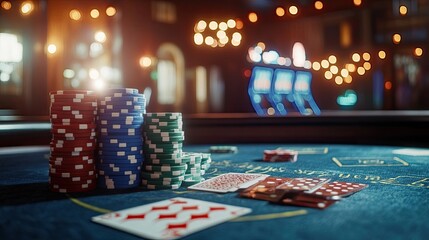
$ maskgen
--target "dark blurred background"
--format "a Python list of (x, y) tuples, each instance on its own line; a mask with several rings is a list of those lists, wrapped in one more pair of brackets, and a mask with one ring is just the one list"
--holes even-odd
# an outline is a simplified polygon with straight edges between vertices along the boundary
[[(280, 68), (312, 72), (311, 90), (314, 98), (322, 111), (366, 110), (429, 110), (429, 53), (429, 0), (302, 0), (298, 1), (274, 0), (219, 0), (215, 1), (179, 0), (0, 0), (0, 116), (46, 116), (49, 112), (49, 91), (63, 89), (87, 89), (98, 91), (110, 87), (124, 87), (137, 88), (150, 99), (147, 111), (178, 111), (186, 113), (254, 113), (248, 92), (249, 82), (253, 67), (257, 65), (275, 69)], [(305, 65), (294, 65), (294, 43), (301, 43), (305, 50)]]

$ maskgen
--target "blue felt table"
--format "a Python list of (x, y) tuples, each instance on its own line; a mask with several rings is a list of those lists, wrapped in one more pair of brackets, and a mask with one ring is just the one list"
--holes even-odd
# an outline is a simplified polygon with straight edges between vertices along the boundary
[[(189, 191), (183, 188), (177, 190), (147, 191), (140, 189), (113, 192), (99, 190), (84, 194), (60, 194), (48, 192), (48, 148), (24, 151), (20, 148), (19, 153), (0, 151), (0, 239), (139, 239), (132, 235), (91, 222), (90, 218), (108, 211), (125, 209), (174, 197), (184, 197), (205, 200), (251, 208), (252, 212), (247, 216), (189, 235), (184, 239), (428, 239), (429, 233), (429, 153), (419, 152), (422, 156), (413, 156), (409, 151), (401, 152), (401, 147), (348, 145), (297, 145), (268, 144), (264, 145), (237, 145), (240, 151), (236, 154), (212, 154), (213, 163), (205, 178), (229, 172), (265, 173), (273, 176), (288, 177), (328, 177), (334, 180), (364, 183), (370, 186), (324, 210), (272, 204), (266, 202), (238, 197), (236, 193), (220, 194), (196, 191)], [(261, 161), (263, 149), (273, 149), (281, 147), (299, 150), (299, 157), (297, 163), (268, 163)], [(185, 146), (184, 151), (208, 152), (209, 145)]]

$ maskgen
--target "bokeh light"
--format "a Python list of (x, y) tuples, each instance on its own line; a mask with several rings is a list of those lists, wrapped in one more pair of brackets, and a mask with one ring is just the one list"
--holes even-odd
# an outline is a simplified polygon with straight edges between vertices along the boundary
[(106, 15), (110, 17), (114, 16), (115, 15), (117, 11), (116, 12), (116, 8), (115, 8), (111, 6), (107, 8), (106, 11)]
[(95, 9), (92, 9), (90, 12), (90, 16), (95, 19), (99, 17), (100, 15), (99, 10)]
[(256, 13), (252, 12), (248, 14), (248, 18), (250, 22), (254, 23), (258, 21), (258, 15)]
[(280, 7), (277, 7), (276, 10), (276, 15), (280, 17), (284, 16), (285, 15), (285, 11), (284, 8)]
[(69, 16), (71, 19), (77, 21), (81, 19), (81, 15), (80, 11), (79, 11), (75, 9), (74, 9), (70, 11)]
[(293, 5), (289, 7), (289, 12), (291, 15), (295, 15), (298, 14), (298, 8), (295, 6)]
[(381, 59), (385, 59), (386, 57), (386, 52), (382, 50), (381, 49), (378, 53), (379, 58)]
[(320, 10), (324, 9), (323, 8), (323, 2), (319, 1), (316, 1), (314, 4), (315, 9)]
[(33, 2), (29, 1), (24, 1), (21, 5), (20, 12), (21, 10), (22, 15), (28, 15), (34, 10), (34, 6)]

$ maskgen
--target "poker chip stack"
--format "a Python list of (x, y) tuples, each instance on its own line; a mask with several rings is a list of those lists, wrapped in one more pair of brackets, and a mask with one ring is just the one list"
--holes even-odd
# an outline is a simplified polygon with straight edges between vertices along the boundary
[(50, 144), (49, 173), (49, 186), (51, 191), (65, 193), (90, 191), (96, 187), (96, 175), (94, 159), (94, 152), (96, 148), (96, 128), (95, 119), (97, 111), (97, 103), (96, 96), (91, 91), (77, 90), (66, 90), (50, 92), (50, 117), (52, 136)]
[(181, 113), (148, 113), (143, 115), (145, 120), (144, 127), (144, 148), (145, 158), (142, 169), (142, 184), (144, 188), (153, 190), (158, 189), (176, 189), (180, 187), (185, 176), (188, 166), (185, 158), (182, 158), (182, 149), (184, 138), (184, 132), (182, 129), (183, 122)]
[(106, 91), (105, 95), (99, 97), (98, 106), (98, 114), (97, 118), (99, 135), (98, 140), (98, 159), (97, 163), (98, 181), (98, 187), (105, 189), (122, 189), (139, 187), (141, 179), (141, 165), (143, 161), (142, 147), (143, 145), (142, 133), (143, 115), (145, 108), (146, 101), (143, 94), (139, 94), (137, 89), (127, 88), (121, 88), (117, 89), (110, 89)]
[(198, 183), (205, 180), (202, 176), (203, 176), (208, 169), (209, 169), (211, 161), (211, 157), (210, 153), (183, 152), (182, 158), (186, 159), (188, 161), (186, 161), (188, 166), (187, 171), (186, 170), (184, 181), (182, 182), (182, 186), (190, 186)]
[(298, 153), (297, 151), (284, 149), (278, 149), (274, 150), (264, 150), (263, 157), (263, 161), (268, 162), (295, 162), (297, 161)]

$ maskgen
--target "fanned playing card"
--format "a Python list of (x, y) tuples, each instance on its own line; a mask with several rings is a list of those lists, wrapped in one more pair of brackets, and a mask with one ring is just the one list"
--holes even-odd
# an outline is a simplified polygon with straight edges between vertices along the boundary
[(176, 239), (204, 229), (224, 222), (251, 212), (251, 209), (247, 208), (217, 203), (199, 200), (178, 197), (149, 204), (114, 212), (109, 213), (93, 217), (92, 221), (145, 238), (156, 239)]
[(316, 190), (322, 186), (324, 184), (330, 181), (330, 179), (324, 178), (292, 178), (292, 181), (286, 182), (283, 184), (278, 186), (277, 189), (279, 189), (291, 192), (302, 192), (304, 191), (310, 193)]
[(313, 194), (327, 198), (333, 197), (335, 196), (342, 197), (346, 197), (367, 187), (369, 185), (365, 184), (358, 183), (342, 182), (335, 181), (333, 182), (325, 183), (319, 188), (313, 192)]
[(279, 202), (282, 198), (286, 191), (277, 189), (278, 186), (293, 180), (291, 178), (287, 178), (275, 177), (270, 176), (249, 187), (245, 189), (239, 194), (241, 197), (245, 197), (273, 202)]
[(269, 176), (265, 174), (258, 174), (236, 173), (227, 173), (209, 179), (194, 185), (188, 187), (188, 189), (205, 191), (216, 192), (221, 193), (234, 192), (241, 188), (246, 188), (256, 183), (261, 180)]

